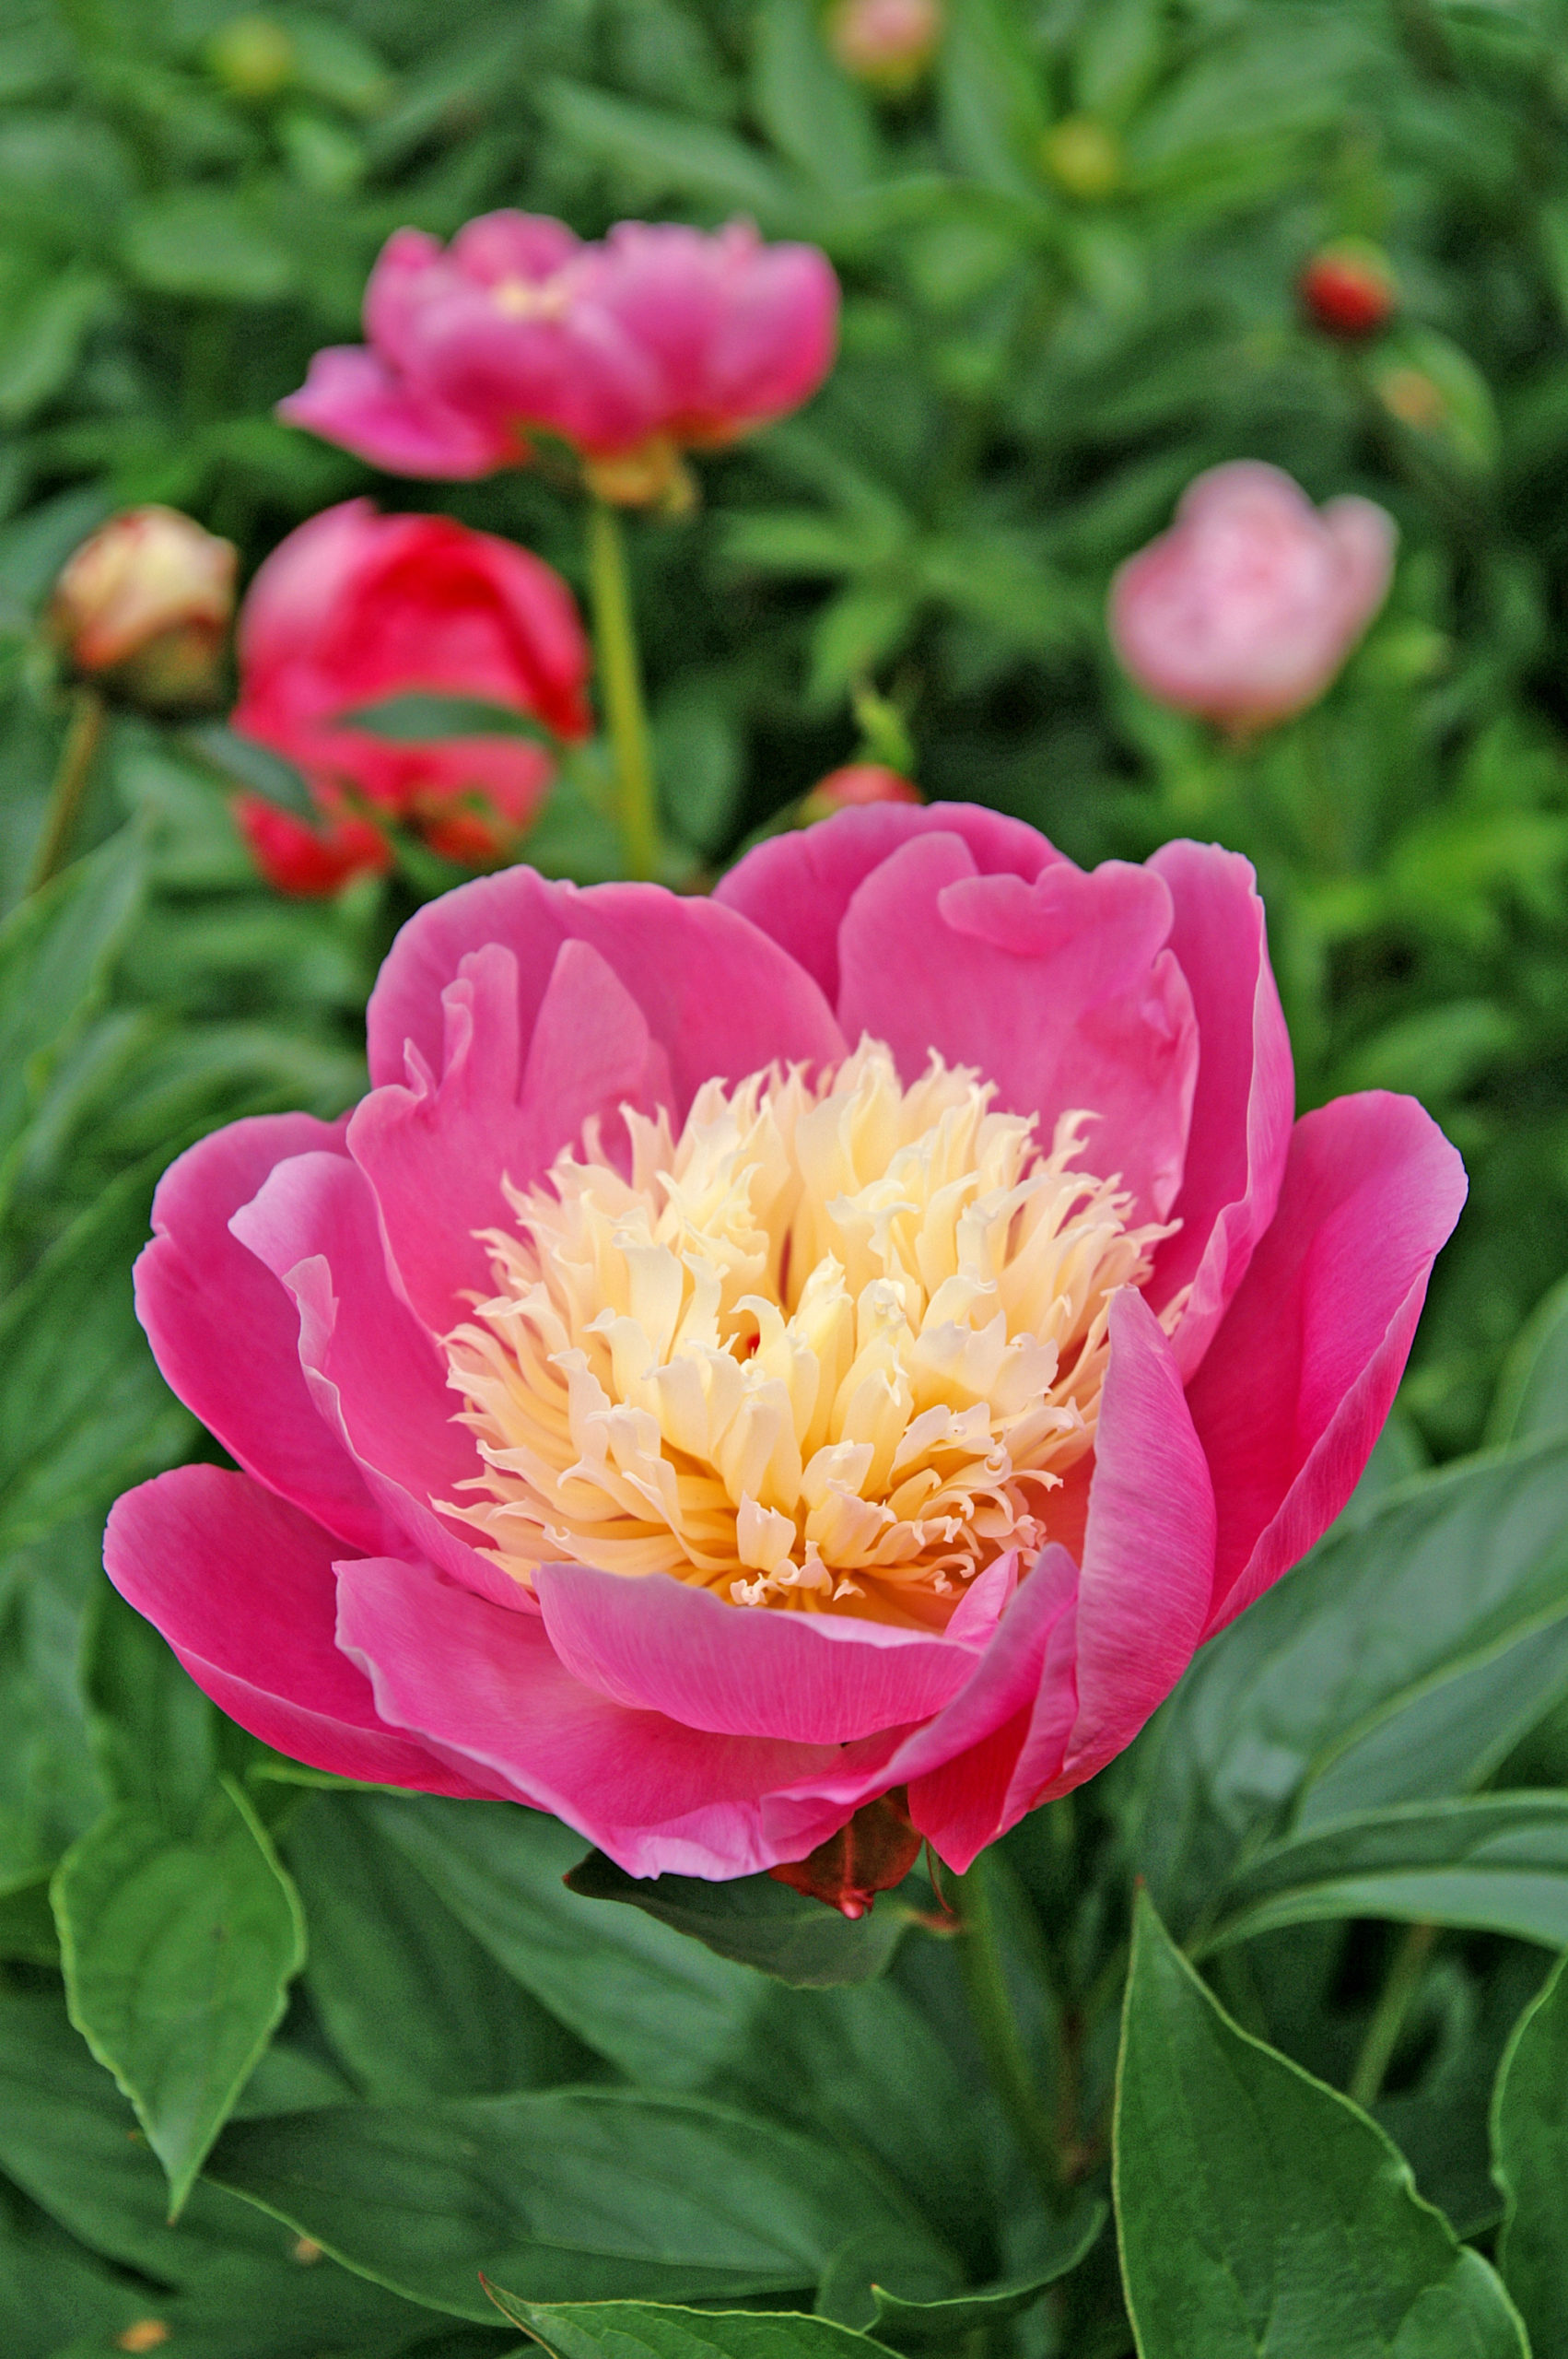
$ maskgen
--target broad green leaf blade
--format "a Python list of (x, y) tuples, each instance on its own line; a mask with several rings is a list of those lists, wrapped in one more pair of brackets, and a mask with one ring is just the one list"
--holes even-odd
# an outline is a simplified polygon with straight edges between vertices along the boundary
[(522, 1989), (454, 1916), (353, 1795), (319, 1793), (290, 1826), (284, 1851), (305, 1907), (310, 1946), (304, 1984), (333, 2045), (363, 2094), (377, 2102), (488, 2094), (592, 2076), (593, 2058)]
[(1223, 1920), (1203, 1939), (1205, 1950), (1280, 1927), (1328, 1919), (1366, 1916), (1442, 1923), (1510, 1934), (1557, 1947), (1568, 1944), (1568, 1793), (1498, 1794), (1358, 1816), (1272, 1848), (1257, 1858), (1229, 1886)]
[(462, 2318), (492, 2319), (478, 2283), (480, 2272), (531, 2300), (659, 2299), (704, 2300), (811, 2289), (846, 2234), (881, 2226), (895, 2255), (907, 2251), (912, 2229), (878, 2183), (818, 2143), (766, 2121), (696, 2099), (630, 2090), (579, 2088), (394, 2107), (357, 2107), (230, 2125), (212, 2154), (208, 2174), (392, 2290)]
[(88, 1617), (83, 1672), (93, 1754), (114, 1801), (133, 1806), (173, 1835), (190, 1832), (208, 1804), (217, 1774), (216, 1714), (158, 1631), (104, 1580), (94, 1590)]
[(1386, 2136), (1346, 2099), (1232, 2024), (1166, 1935), (1149, 1900), (1140, 1895), (1125, 2012), (1116, 2106), (1114, 2175), (1125, 2291), (1141, 2359), (1527, 2359), (1523, 2330), (1495, 2274), (1416, 2193), (1409, 2169)]
[(931, 2350), (954, 2350), (974, 2330), (987, 2331), (1032, 2309), (1050, 2285), (1075, 2269), (1098, 2239), (1108, 2214), (1105, 2203), (1087, 2203), (1068, 2225), (1071, 2232), (1063, 2236), (1059, 2252), (1050, 2266), (1024, 2281), (986, 2287), (974, 2293), (930, 2302), (907, 2302), (879, 2286), (873, 2287), (874, 2314), (866, 2330), (877, 2341), (913, 2359)]
[(1515, 1339), (1499, 1378), (1487, 1426), (1487, 1441), (1495, 1446), (1516, 1444), (1568, 1429), (1568, 1278), (1549, 1289)]
[(1494, 2172), (1504, 2197), (1505, 2217), (1498, 2248), (1499, 2268), (1527, 2327), (1533, 2359), (1568, 2359), (1568, 1973), (1561, 1958), (1535, 2000), (1525, 2010), (1504, 2057), (1494, 2093), (1492, 2121)]
[(53, 1892), (71, 2018), (132, 2101), (170, 2181), (171, 2216), (178, 2216), (211, 2144), (284, 2013), (288, 1984), (304, 1961), (304, 1930), (298, 1902), (256, 1816), (238, 1787), (226, 1782), (190, 1837), (176, 1837), (136, 1805), (118, 1805), (75, 1846), (57, 1872)]
[(140, 833), (127, 827), (14, 910), (0, 926), (0, 1194), (8, 1181), (11, 1157), (54, 1052), (99, 994), (108, 968), (138, 914), (145, 885), (145, 860)]
[(636, 2080), (667, 2087), (694, 2089), (747, 2057), (770, 1994), (770, 1983), (632, 1909), (609, 1910), (566, 1889), (562, 1879), (581, 1857), (581, 1839), (553, 1819), (512, 1805), (376, 1797), (364, 1805), (372, 1823), (395, 1843), (462, 1921), (510, 1974), (592, 2048)]
[(525, 2301), (497, 2284), (486, 2283), (488, 2297), (505, 2318), (525, 2329), (560, 2359), (875, 2359), (875, 2346), (853, 2330), (815, 2316), (794, 2313), (697, 2311), (681, 2306), (633, 2302), (591, 2303), (553, 2306)]
[(512, 708), (469, 697), (413, 690), (339, 715), (336, 724), (395, 742), (417, 743), (477, 736), (499, 736), (523, 739), (552, 748), (558, 741), (538, 718)]
[(86, 1602), (101, 1575), (101, 1523), (85, 1518), (53, 1529), (47, 1540), (0, 1557), (0, 1891), (28, 1884), (50, 1872), (62, 1854), (98, 1817), (108, 1799), (92, 1758), (76, 1671)]
[(797, 1987), (819, 1987), (869, 1981), (884, 1972), (903, 1934), (919, 1910), (896, 1893), (883, 1894), (868, 1916), (853, 1923), (821, 1902), (762, 1874), (720, 1884), (672, 1875), (635, 1880), (595, 1850), (571, 1870), (566, 1879), (569, 1890), (590, 1898), (630, 1904), (719, 1954)]
[(231, 785), (237, 785), (297, 816), (310, 819), (319, 818), (319, 809), (300, 771), (271, 750), (217, 722), (202, 722), (189, 727), (183, 734), (183, 744)]
[[(1345, 1523), (1200, 1654), (1154, 1730), (1141, 1780), (1138, 1864), (1156, 1902), (1180, 1932), (1211, 1910), (1236, 1860), (1283, 1831), (1312, 1782), (1405, 1706), (1561, 1617), (1568, 1602), (1568, 1441), (1560, 1438), (1413, 1479), (1367, 1516)], [(1374, 1790), (1360, 1792), (1363, 1808), (1385, 1799)], [(1493, 1732), (1476, 1732), (1483, 1754)], [(1398, 1766), (1396, 1744), (1384, 1757)]]

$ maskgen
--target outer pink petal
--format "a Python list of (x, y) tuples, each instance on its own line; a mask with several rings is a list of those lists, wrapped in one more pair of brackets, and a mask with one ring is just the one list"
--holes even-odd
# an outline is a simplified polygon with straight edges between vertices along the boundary
[(1293, 1070), (1289, 1039), (1268, 957), (1265, 914), (1249, 862), (1217, 847), (1180, 841), (1163, 846), (1149, 863), (1170, 888), (1175, 911), (1169, 942), (1193, 994), (1200, 1050), (1182, 1191), (1174, 1208), (1183, 1226), (1160, 1250), (1147, 1299), (1159, 1309), (1185, 1285), (1193, 1289), (1174, 1341), (1183, 1377), (1190, 1379), (1274, 1213), (1288, 1153), (1293, 1109)]
[(525, 1055), (518, 1032), (519, 992), (515, 954), (495, 943), (463, 959), (463, 973), (446, 988), (447, 1052), (439, 1082), (419, 1068), (408, 1086), (388, 1084), (361, 1101), (349, 1128), (349, 1149), (374, 1187), (390, 1253), (409, 1302), (428, 1329), (443, 1334), (468, 1313), (462, 1292), (491, 1288), (489, 1256), (475, 1232), (515, 1225), (500, 1180), (524, 1189), (542, 1177), (562, 1146), (578, 1141), (589, 1118), (601, 1117), (607, 1144), (613, 1145), (622, 1105), (649, 1110), (669, 1094), (667, 1060), (652, 1044), (640, 1010), (599, 954), (583, 942), (562, 944)]
[(373, 1194), (362, 1172), (346, 1158), (309, 1154), (278, 1165), (256, 1198), (233, 1217), (233, 1232), (287, 1287), (298, 1305), (298, 1357), (313, 1399), (355, 1461), (393, 1530), (454, 1578), (512, 1610), (531, 1612), (529, 1595), (474, 1549), (435, 1511), (432, 1501), (462, 1501), (459, 1486), (478, 1466), (472, 1439), (454, 1421), (454, 1397), (447, 1387), (444, 1356), (390, 1284)]
[(1125, 1288), (1111, 1304), (1109, 1360), (1099, 1414), (1076, 1622), (1077, 1711), (1062, 1766), (1066, 1781), (1079, 1783), (1123, 1748), (1182, 1675), (1203, 1631), (1211, 1595), (1216, 1545), (1216, 1505), (1210, 1471), (1185, 1398), (1177, 1361), (1158, 1322), (1138, 1292)]
[(474, 479), (526, 460), (527, 447), (512, 428), (499, 422), (451, 407), (392, 369), (367, 346), (322, 348), (311, 360), (304, 387), (277, 405), (279, 417), (351, 452), (390, 473), (432, 479)]
[(334, 1643), (334, 1543), (318, 1526), (241, 1475), (204, 1464), (176, 1469), (120, 1497), (111, 1513), (105, 1543), (105, 1567), (122, 1594), (161, 1632), (193, 1679), (240, 1726), (289, 1756), (337, 1775), (453, 1795), (494, 1793), (497, 1786), (454, 1771), (377, 1717), (369, 1684)]
[(1190, 992), (1165, 942), (1173, 914), (1166, 885), (1148, 870), (1109, 862), (1089, 875), (1066, 861), (1047, 866), (1031, 885), (1014, 876), (977, 877), (968, 848), (951, 836), (930, 835), (908, 843), (880, 865), (857, 890), (840, 930), (840, 1022), (851, 1039), (865, 1031), (890, 1043), (907, 1082), (924, 1070), (930, 1047), (997, 1083), (1000, 1106), (1036, 1117), (1046, 1144), (1060, 1113), (1085, 1109), (1093, 1117), (1082, 1158), (1094, 1171), (1120, 1174), (1146, 1217), (1164, 1218), (1180, 1186), (1198, 1062), (1198, 1037)]
[(816, 825), (766, 840), (749, 852), (716, 885), (713, 899), (740, 911), (777, 942), (816, 980), (830, 1002), (837, 1004), (839, 987), (839, 926), (858, 888), (875, 868), (913, 838), (934, 831), (958, 837), (967, 845), (981, 874), (1013, 874), (1032, 882), (1044, 867), (1063, 858), (1035, 828), (977, 804), (937, 804), (929, 806), (882, 804), (846, 811)]
[(470, 952), (500, 942), (517, 958), (520, 1039), (531, 1040), (564, 941), (581, 940), (597, 951), (642, 1011), (652, 1039), (668, 1054), (675, 1113), (682, 1117), (701, 1083), (715, 1075), (736, 1079), (778, 1060), (832, 1061), (845, 1054), (842, 1035), (816, 984), (745, 919), (708, 899), (678, 898), (657, 886), (615, 884), (579, 891), (521, 867), (465, 886), (428, 904), (404, 926), (383, 966), (368, 1009), (370, 1073), (376, 1085), (404, 1079), (404, 1047), (409, 1041), (433, 1072), (440, 1070), (444, 1048), (442, 994)]
[(338, 1149), (344, 1126), (292, 1114), (243, 1119), (200, 1142), (173, 1164), (159, 1183), (153, 1207), (154, 1237), (135, 1268), (137, 1311), (161, 1370), (172, 1389), (247, 1471), (356, 1548), (385, 1545), (383, 1520), (346, 1451), (319, 1414), (298, 1364), (297, 1315), (282, 1286), (228, 1231), (229, 1216), (255, 1194), (277, 1162), (310, 1151)]
[(1373, 1092), (1335, 1101), (1296, 1123), (1279, 1209), (1187, 1395), (1211, 1472), (1219, 1511), (1216, 1575), (1206, 1635), (1234, 1617), (1304, 1555), (1348, 1498), (1387, 1415), (1407, 1358), (1433, 1259), (1454, 1226), (1467, 1192), (1461, 1159), (1421, 1107), (1410, 1098)]
[(840, 1757), (831, 1749), (694, 1731), (656, 1712), (627, 1709), (577, 1680), (557, 1660), (540, 1619), (506, 1613), (405, 1563), (380, 1558), (339, 1567), (338, 1644), (367, 1672), (382, 1719), (417, 1732), (443, 1756), (507, 1788), (519, 1800), (556, 1813), (634, 1875), (675, 1872), (722, 1879), (755, 1872), (787, 1856), (764, 1835), (760, 1799)]
[[(561, 1661), (579, 1678), (621, 1704), (664, 1713), (690, 1728), (813, 1744), (837, 1744), (927, 1719), (947, 1704), (972, 1675), (988, 1630), (981, 1624), (969, 1643), (864, 1621), (743, 1608), (667, 1575), (627, 1577), (579, 1565), (543, 1566), (534, 1579), (546, 1630)], [(979, 1577), (992, 1590), (991, 1625), (1011, 1583), (1012, 1566), (1004, 1561)], [(972, 1589), (964, 1602), (982, 1607)]]

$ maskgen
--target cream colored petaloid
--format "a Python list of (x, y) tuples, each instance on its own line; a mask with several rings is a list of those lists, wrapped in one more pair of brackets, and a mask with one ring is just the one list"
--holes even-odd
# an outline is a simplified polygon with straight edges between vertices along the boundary
[(578, 1560), (626, 1574), (667, 1571), (732, 1601), (942, 1625), (970, 1578), (1007, 1546), (1036, 1550), (1049, 1533), (1048, 1494), (1092, 1446), (1105, 1367), (1110, 1296), (1148, 1277), (1152, 1249), (1169, 1228), (1129, 1226), (1130, 1199), (1080, 1168), (1093, 1116), (1064, 1113), (1047, 1153), (1028, 1119), (990, 1110), (992, 1086), (933, 1056), (927, 1074), (906, 1089), (886, 1047), (871, 1039), (826, 1076), (773, 1070), (701, 1088), (682, 1130), (629, 1112), (630, 1176), (613, 1168), (591, 1128), (582, 1149), (561, 1155), (544, 1186), (509, 1193), (517, 1231), (485, 1233), (497, 1290), (448, 1340), (450, 1372), (486, 1470), (462, 1487), (478, 1497), (451, 1508), (482, 1533), (486, 1554), (525, 1583), (537, 1564)]

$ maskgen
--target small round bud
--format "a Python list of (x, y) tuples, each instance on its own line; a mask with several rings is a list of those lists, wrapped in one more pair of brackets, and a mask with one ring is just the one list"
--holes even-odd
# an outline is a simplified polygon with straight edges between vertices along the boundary
[(845, 71), (877, 88), (899, 95), (914, 88), (925, 74), (940, 45), (944, 29), (944, 14), (941, 0), (838, 0), (829, 18), (828, 38), (833, 53)]
[(108, 522), (73, 554), (57, 579), (50, 608), (50, 630), (74, 669), (154, 708), (205, 702), (217, 691), (235, 596), (236, 548), (175, 510), (151, 505), (123, 511)]
[(1406, 364), (1385, 370), (1376, 380), (1375, 392), (1384, 407), (1401, 423), (1418, 432), (1433, 433), (1442, 428), (1449, 417), (1449, 404), (1441, 388), (1426, 371)]
[(1392, 271), (1379, 250), (1363, 241), (1345, 240), (1318, 251), (1305, 266), (1299, 284), (1301, 299), (1308, 319), (1325, 334), (1356, 342), (1374, 334), (1387, 323), (1396, 306), (1396, 289)]
[(1092, 203), (1110, 195), (1118, 185), (1123, 170), (1120, 146), (1112, 131), (1093, 117), (1074, 114), (1056, 123), (1041, 142), (1041, 159), (1047, 176), (1068, 195)]
[(206, 47), (207, 63), (216, 78), (232, 97), (252, 101), (268, 100), (288, 88), (296, 77), (298, 64), (294, 41), (284, 26), (258, 12), (236, 17), (214, 33)]
[(861, 762), (843, 766), (825, 776), (804, 798), (800, 807), (802, 822), (807, 825), (844, 810), (879, 804), (922, 804), (923, 798), (916, 785), (906, 776), (883, 764)]

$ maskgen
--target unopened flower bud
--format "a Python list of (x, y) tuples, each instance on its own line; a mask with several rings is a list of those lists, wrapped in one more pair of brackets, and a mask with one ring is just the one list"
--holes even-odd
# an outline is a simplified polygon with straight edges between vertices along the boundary
[(1067, 194), (1086, 201), (1096, 201), (1112, 194), (1121, 180), (1122, 158), (1119, 142), (1107, 127), (1090, 116), (1077, 115), (1065, 118), (1046, 134), (1041, 145), (1041, 159), (1047, 176)]
[(875, 88), (898, 95), (913, 88), (928, 69), (942, 41), (945, 16), (940, 0), (839, 0), (829, 19), (828, 41), (835, 57), (848, 73)]
[(1396, 288), (1391, 268), (1377, 248), (1363, 241), (1346, 239), (1322, 249), (1308, 261), (1300, 279), (1300, 296), (1309, 320), (1326, 334), (1354, 342), (1375, 334), (1388, 321), (1396, 306)]
[(801, 804), (801, 818), (804, 825), (830, 816), (842, 810), (879, 804), (919, 804), (924, 800), (916, 785), (907, 777), (884, 764), (860, 762), (841, 767), (823, 778)]
[(256, 12), (237, 17), (216, 31), (207, 46), (207, 61), (216, 78), (232, 97), (254, 101), (272, 99), (292, 85), (298, 69), (296, 44), (287, 29), (270, 18)]
[(76, 549), (57, 579), (50, 611), (50, 628), (74, 668), (155, 708), (201, 703), (216, 693), (235, 598), (236, 548), (175, 510), (152, 505), (120, 512)]

